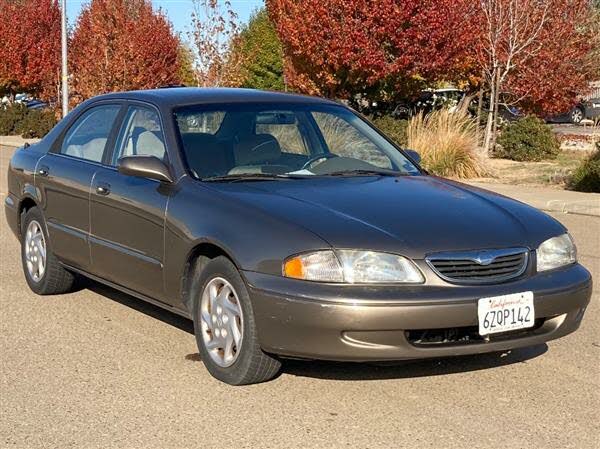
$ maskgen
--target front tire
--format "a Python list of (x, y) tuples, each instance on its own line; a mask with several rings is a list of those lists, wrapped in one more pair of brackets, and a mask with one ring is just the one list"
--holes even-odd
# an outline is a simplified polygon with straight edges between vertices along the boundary
[(54, 255), (50, 247), (44, 218), (40, 210), (36, 207), (32, 207), (26, 213), (22, 221), (21, 238), (21, 252), (23, 268), (26, 280), (32, 291), (40, 295), (62, 294), (71, 290), (75, 279), (74, 275), (63, 267)]
[(272, 379), (279, 371), (281, 364), (278, 360), (263, 352), (259, 345), (252, 305), (245, 283), (235, 265), (226, 257), (220, 256), (211, 260), (206, 264), (197, 264), (190, 291), (192, 296), (194, 328), (199, 352), (204, 363), (211, 375), (221, 381), (231, 385), (242, 385), (262, 382)]

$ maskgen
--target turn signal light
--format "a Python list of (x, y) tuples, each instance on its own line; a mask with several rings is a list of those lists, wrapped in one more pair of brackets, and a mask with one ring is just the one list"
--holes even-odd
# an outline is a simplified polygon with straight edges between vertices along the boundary
[(304, 272), (302, 260), (298, 257), (293, 257), (295, 258), (290, 259), (285, 262), (284, 269), (284, 275), (287, 277), (299, 279), (304, 279)]

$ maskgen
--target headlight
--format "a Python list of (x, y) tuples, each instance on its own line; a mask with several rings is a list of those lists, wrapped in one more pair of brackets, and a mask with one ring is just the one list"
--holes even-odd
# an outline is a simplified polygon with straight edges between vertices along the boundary
[(387, 253), (353, 250), (340, 250), (336, 251), (324, 250), (295, 256), (286, 260), (283, 267), (283, 275), (287, 277), (306, 280), (326, 282), (349, 283), (424, 283), (423, 275), (413, 262), (402, 256)]
[(545, 271), (577, 262), (577, 250), (574, 242), (569, 234), (564, 234), (560, 236), (551, 238), (542, 243), (537, 250), (537, 271)]

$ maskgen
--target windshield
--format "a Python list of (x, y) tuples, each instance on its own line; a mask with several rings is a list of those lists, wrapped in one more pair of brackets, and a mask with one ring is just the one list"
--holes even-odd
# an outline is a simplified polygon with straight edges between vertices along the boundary
[(272, 178), (342, 175), (366, 176), (374, 174), (397, 175), (419, 174), (419, 170), (406, 157), (362, 119), (344, 107), (335, 105), (277, 104), (260, 103), (186, 107), (176, 110), (175, 117), (187, 164), (191, 173), (199, 179), (252, 177), (256, 179)]

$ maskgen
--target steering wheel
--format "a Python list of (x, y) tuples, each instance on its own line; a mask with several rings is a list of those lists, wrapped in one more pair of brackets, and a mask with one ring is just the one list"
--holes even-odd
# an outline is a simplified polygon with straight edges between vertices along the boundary
[(321, 160), (325, 160), (333, 158), (338, 157), (336, 154), (330, 153), (323, 153), (312, 157), (308, 159), (304, 165), (302, 166), (302, 170), (304, 170), (310, 168), (316, 162)]

